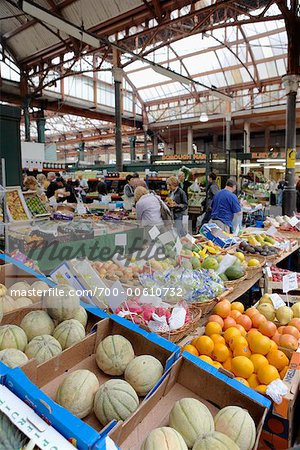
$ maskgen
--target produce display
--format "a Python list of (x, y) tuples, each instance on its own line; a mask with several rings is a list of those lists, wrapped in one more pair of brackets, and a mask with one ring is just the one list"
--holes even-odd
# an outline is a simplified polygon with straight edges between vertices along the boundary
[(267, 216), (264, 222), (264, 227), (267, 228), (271, 226), (275, 226), (274, 227), (279, 229), (279, 231), (297, 232), (300, 230), (294, 226), (293, 227), (290, 223), (291, 218), (286, 215), (282, 216), (276, 216), (275, 218)]
[(134, 285), (139, 284), (138, 275), (143, 272), (143, 268), (133, 264), (127, 267), (122, 267), (116, 264), (111, 261), (107, 262), (98, 262), (100, 261), (92, 263), (93, 268), (98, 272), (100, 277), (104, 279), (109, 279), (107, 280), (115, 281), (119, 280), (120, 282)]
[(13, 190), (11, 191), (6, 192), (6, 203), (8, 211), (11, 217), (14, 221), (19, 221), (26, 220), (30, 219), (24, 207), (20, 197), (20, 192), (17, 190)]
[(32, 195), (34, 196), (25, 196), (25, 201), (29, 210), (33, 216), (40, 215), (48, 214), (48, 212), (45, 206), (37, 195)]
[[(273, 265), (270, 268), (272, 276), (272, 281), (277, 282), (282, 282), (283, 280), (283, 276), (288, 275), (286, 274), (290, 273), (292, 272), (286, 269), (278, 268), (277, 266)], [(300, 273), (298, 273), (297, 276), (298, 285), (300, 285)]]
[(274, 246), (276, 242), (272, 237), (262, 234), (253, 235), (248, 237), (244, 237), (245, 241), (242, 241), (239, 245), (239, 251), (248, 254), (259, 254), (266, 257), (271, 256), (275, 257), (280, 253), (280, 249)]
[(256, 436), (256, 429), (254, 421), (247, 410), (237, 406), (228, 406), (220, 409), (214, 417), (209, 408), (200, 401), (193, 398), (183, 398), (175, 402), (169, 416), (169, 425), (161, 428), (157, 428), (151, 431), (143, 442), (142, 450), (187, 450), (187, 448), (194, 450), (250, 450), (254, 447)]
[[(269, 313), (273, 306), (265, 301), (272, 301), (264, 295), (258, 308), (250, 307), (244, 313), (244, 305), (239, 302), (230, 303), (226, 300), (219, 301), (214, 309), (213, 313), (208, 319), (205, 329), (205, 334), (195, 338), (182, 349), (197, 356), (206, 362), (218, 368), (222, 367), (232, 373), (238, 381), (262, 393), (266, 392), (268, 385), (278, 378), (284, 379), (290, 361), (282, 349), (297, 350), (300, 324), (295, 316), (294, 320), (292, 308), (284, 307), (280, 308), (270, 317)], [(277, 317), (284, 321), (287, 326), (278, 327), (272, 321)], [(297, 315), (299, 307), (295, 303), (294, 308)], [(268, 306), (268, 312), (263, 309), (264, 305)]]

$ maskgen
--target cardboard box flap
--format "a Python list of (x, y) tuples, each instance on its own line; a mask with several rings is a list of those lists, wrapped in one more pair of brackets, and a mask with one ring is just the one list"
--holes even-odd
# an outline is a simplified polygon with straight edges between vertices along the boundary
[[(29, 267), (18, 261), (4, 254), (0, 254), (0, 260), (5, 262), (5, 266), (0, 266), (1, 284), (6, 277), (9, 286), (15, 283), (14, 277), (19, 277), (23, 276), (34, 281), (37, 279), (46, 283), (50, 286), (55, 286), (55, 283), (47, 278), (45, 275), (38, 273)], [(15, 266), (14, 270), (9, 269), (9, 264)]]
[(5, 379), (5, 385), (22, 400), (26, 402), (34, 411), (50, 424), (65, 437), (68, 439), (75, 439), (79, 448), (86, 450), (92, 448), (99, 438), (98, 434), (95, 430), (60, 406), (34, 385), (19, 368), (10, 370)]

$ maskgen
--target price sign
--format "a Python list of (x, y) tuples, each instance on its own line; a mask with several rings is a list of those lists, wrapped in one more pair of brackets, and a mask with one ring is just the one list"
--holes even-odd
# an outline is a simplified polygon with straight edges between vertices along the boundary
[(275, 226), (271, 226), (266, 232), (266, 234), (270, 236), (274, 236), (277, 232), (277, 230)]
[(109, 289), (109, 294), (110, 295), (106, 296), (106, 300), (110, 308), (115, 312), (115, 311), (121, 304), (127, 300), (127, 296), (125, 288), (124, 288), (120, 282), (121, 281), (116, 281)]
[(159, 229), (155, 226), (153, 226), (149, 231), (149, 235), (151, 239), (151, 240), (155, 240), (160, 234), (160, 233)]
[(265, 272), (268, 278), (271, 279), (272, 279), (272, 275), (270, 267), (267, 266), (265, 269)]
[(193, 245), (196, 241), (196, 240), (192, 235), (188, 234), (184, 237), (187, 238)]
[(170, 231), (164, 233), (159, 236), (159, 239), (163, 245), (165, 245), (170, 242), (173, 241), (174, 241), (174, 236), (172, 232)]
[(299, 223), (299, 219), (295, 216), (291, 217), (293, 218), (289, 218), (289, 221), (288, 219), (290, 225), (294, 227), (295, 226)]
[(297, 274), (294, 272), (291, 273), (287, 273), (289, 274), (283, 276), (283, 292), (286, 293), (290, 291), (298, 289)]
[(177, 254), (180, 255), (182, 248), (182, 244), (179, 238), (177, 238), (175, 245), (175, 249)]
[(282, 299), (278, 294), (271, 294), (269, 295), (270, 297), (272, 302), (275, 309), (277, 309), (281, 307), (281, 306), (285, 306), (285, 302)]
[(115, 246), (124, 246), (124, 248), (127, 244), (127, 234), (123, 233), (121, 234), (116, 234), (115, 237)]

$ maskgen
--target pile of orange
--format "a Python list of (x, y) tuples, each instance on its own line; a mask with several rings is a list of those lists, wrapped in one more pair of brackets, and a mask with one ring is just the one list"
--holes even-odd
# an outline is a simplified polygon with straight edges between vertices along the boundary
[(269, 321), (254, 308), (250, 308), (245, 311), (242, 303), (238, 302), (231, 303), (226, 300), (222, 300), (214, 308), (213, 315), (209, 316), (204, 335), (194, 338), (190, 344), (186, 345), (183, 349), (197, 356), (208, 363), (218, 368), (222, 367), (233, 373), (236, 379), (248, 386), (260, 392), (265, 392), (268, 384), (279, 378), (283, 379), (288, 369), (289, 359), (278, 347), (282, 342), (282, 336), (290, 336), (286, 340), (286, 347), (294, 349), (295, 344), (292, 338), (296, 340), (298, 348), (298, 333), (300, 335), (300, 323), (294, 322), (285, 327), (277, 328), (275, 324)]

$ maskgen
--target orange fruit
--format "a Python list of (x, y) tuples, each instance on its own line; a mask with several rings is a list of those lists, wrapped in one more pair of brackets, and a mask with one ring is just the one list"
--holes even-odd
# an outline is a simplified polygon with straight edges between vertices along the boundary
[(210, 337), (204, 335), (199, 337), (198, 337), (195, 343), (195, 346), (198, 351), (200, 355), (204, 355), (211, 356), (211, 354), (214, 348), (214, 343)]
[(208, 322), (205, 328), (205, 333), (208, 337), (209, 336), (213, 334), (221, 334), (222, 330), (222, 328), (220, 324), (216, 322)]
[(256, 374), (260, 367), (262, 367), (268, 365), (269, 363), (266, 357), (260, 354), (253, 354), (249, 357), (252, 362), (254, 366), (254, 371)]
[(231, 361), (232, 363), (232, 357), (228, 357), (223, 363), (223, 368), (231, 372), (232, 372), (232, 366)]
[(282, 347), (287, 348), (293, 350), (297, 350), (298, 346), (298, 341), (295, 337), (288, 334), (282, 334), (279, 339), (279, 345)]
[(228, 317), (224, 319), (224, 321), (223, 330), (225, 331), (229, 328), (234, 326), (235, 324), (236, 326), (236, 321), (231, 317), (228, 316)]
[(220, 300), (222, 301), (218, 302), (214, 308), (213, 312), (218, 315), (222, 317), (222, 318), (226, 318), (229, 314), (231, 310), (231, 303), (227, 300)]
[(259, 314), (259, 311), (254, 307), (250, 307), (252, 308), (248, 308), (245, 312), (246, 315), (252, 319), (252, 318), (255, 314)]
[(267, 365), (260, 368), (257, 373), (258, 379), (261, 384), (269, 385), (267, 384), (269, 384), (276, 379), (280, 378), (278, 371), (275, 367), (271, 365)]
[(213, 364), (213, 360), (208, 356), (206, 355), (202, 355), (198, 357), (200, 358), (198, 359), (200, 359), (210, 364)]
[(293, 326), (297, 328), (300, 333), (300, 318), (293, 318), (288, 324), (289, 326)]
[(280, 372), (280, 378), (283, 380), (289, 368), (289, 366), (285, 366)]
[(195, 347), (196, 347), (196, 342), (199, 337), (198, 335), (197, 337), (193, 338), (191, 342), (189, 343), (192, 345)]
[(226, 345), (222, 344), (216, 344), (212, 353), (212, 358), (220, 362), (224, 362), (229, 356), (229, 350)]
[(284, 332), (285, 326), (280, 326), (280, 328), (279, 326), (277, 330), (279, 334), (284, 334)]
[(245, 337), (247, 332), (246, 331), (242, 325), (238, 324), (237, 323), (234, 327), (238, 329), (241, 333), (241, 335)]
[(292, 326), (286, 326), (284, 330), (284, 334), (289, 334), (293, 336), (294, 336), (298, 341), (300, 337), (300, 333), (296, 327)]
[(278, 333), (278, 331), (276, 331), (276, 333), (272, 336), (271, 340), (278, 345), (279, 345), (279, 340), (281, 335)]
[(229, 340), (229, 345), (232, 350), (236, 347), (234, 346), (241, 345), (248, 346), (248, 343), (245, 337), (241, 336), (235, 336)]
[(240, 315), (241, 317), (241, 313), (239, 311), (235, 310), (231, 310), (230, 314), (229, 312), (229, 317), (231, 317), (236, 320)]
[(245, 378), (239, 377), (235, 377), (234, 379), (249, 387), (250, 387), (249, 383), (248, 382)]
[(234, 357), (241, 356), (245, 356), (248, 358), (250, 358), (251, 354), (251, 352), (248, 346), (248, 343), (247, 345), (241, 344), (237, 344), (239, 345), (235, 345), (233, 351), (233, 355)]
[(270, 342), (271, 346), (270, 348), (270, 352), (274, 350), (278, 350), (278, 346), (271, 338)]
[(244, 356), (237, 356), (232, 359), (232, 370), (235, 375), (239, 377), (241, 377), (247, 379), (251, 376), (254, 371), (254, 366), (250, 359)]
[(224, 333), (224, 337), (226, 342), (229, 343), (232, 338), (236, 336), (241, 336), (241, 335), (240, 331), (237, 328), (233, 327), (229, 327)]
[(186, 351), (196, 356), (199, 356), (199, 352), (198, 352), (197, 348), (190, 344), (185, 345), (182, 349), (182, 351)]
[(258, 335), (254, 335), (252, 339), (251, 339), (249, 343), (250, 349), (253, 353), (258, 353), (264, 355), (266, 355), (270, 350), (271, 346), (270, 339), (267, 337), (260, 334)]
[(259, 327), (262, 323), (267, 321), (267, 320), (263, 315), (259, 313), (260, 314), (255, 314), (252, 318), (252, 324), (254, 328), (259, 328)]
[(266, 393), (267, 386), (263, 384), (258, 385), (255, 389), (258, 392), (263, 394)]
[(217, 361), (213, 361), (212, 365), (218, 369), (223, 366), (222, 365), (221, 363)]
[(247, 332), (246, 337), (247, 340), (250, 344), (250, 342), (256, 334), (257, 335), (261, 335), (261, 334), (257, 329), (253, 328), (252, 328)]
[(269, 364), (273, 365), (278, 371), (280, 371), (286, 366), (289, 364), (289, 360), (285, 354), (280, 350), (270, 351), (267, 355), (267, 357)]
[(274, 336), (277, 331), (277, 327), (276, 326), (273, 322), (269, 321), (268, 321), (261, 323), (258, 329), (264, 335), (271, 338), (272, 337)]
[(247, 380), (248, 383), (251, 388), (255, 389), (259, 384), (259, 382), (256, 374), (254, 372)]
[(213, 334), (211, 335), (210, 336), (210, 337), (214, 343), (214, 344), (218, 343), (222, 343), (225, 344), (225, 341), (224, 337), (219, 334)]
[(241, 313), (242, 315), (244, 312), (244, 305), (240, 302), (234, 302), (232, 303), (231, 304), (231, 310), (235, 310)]
[(236, 320), (237, 324), (241, 325), (247, 331), (249, 331), (251, 329), (252, 325), (252, 321), (247, 315), (243, 314)]
[(219, 315), (213, 314), (214, 315), (210, 315), (208, 319), (208, 322), (216, 322), (220, 324), (223, 329), (224, 322), (223, 319)]

